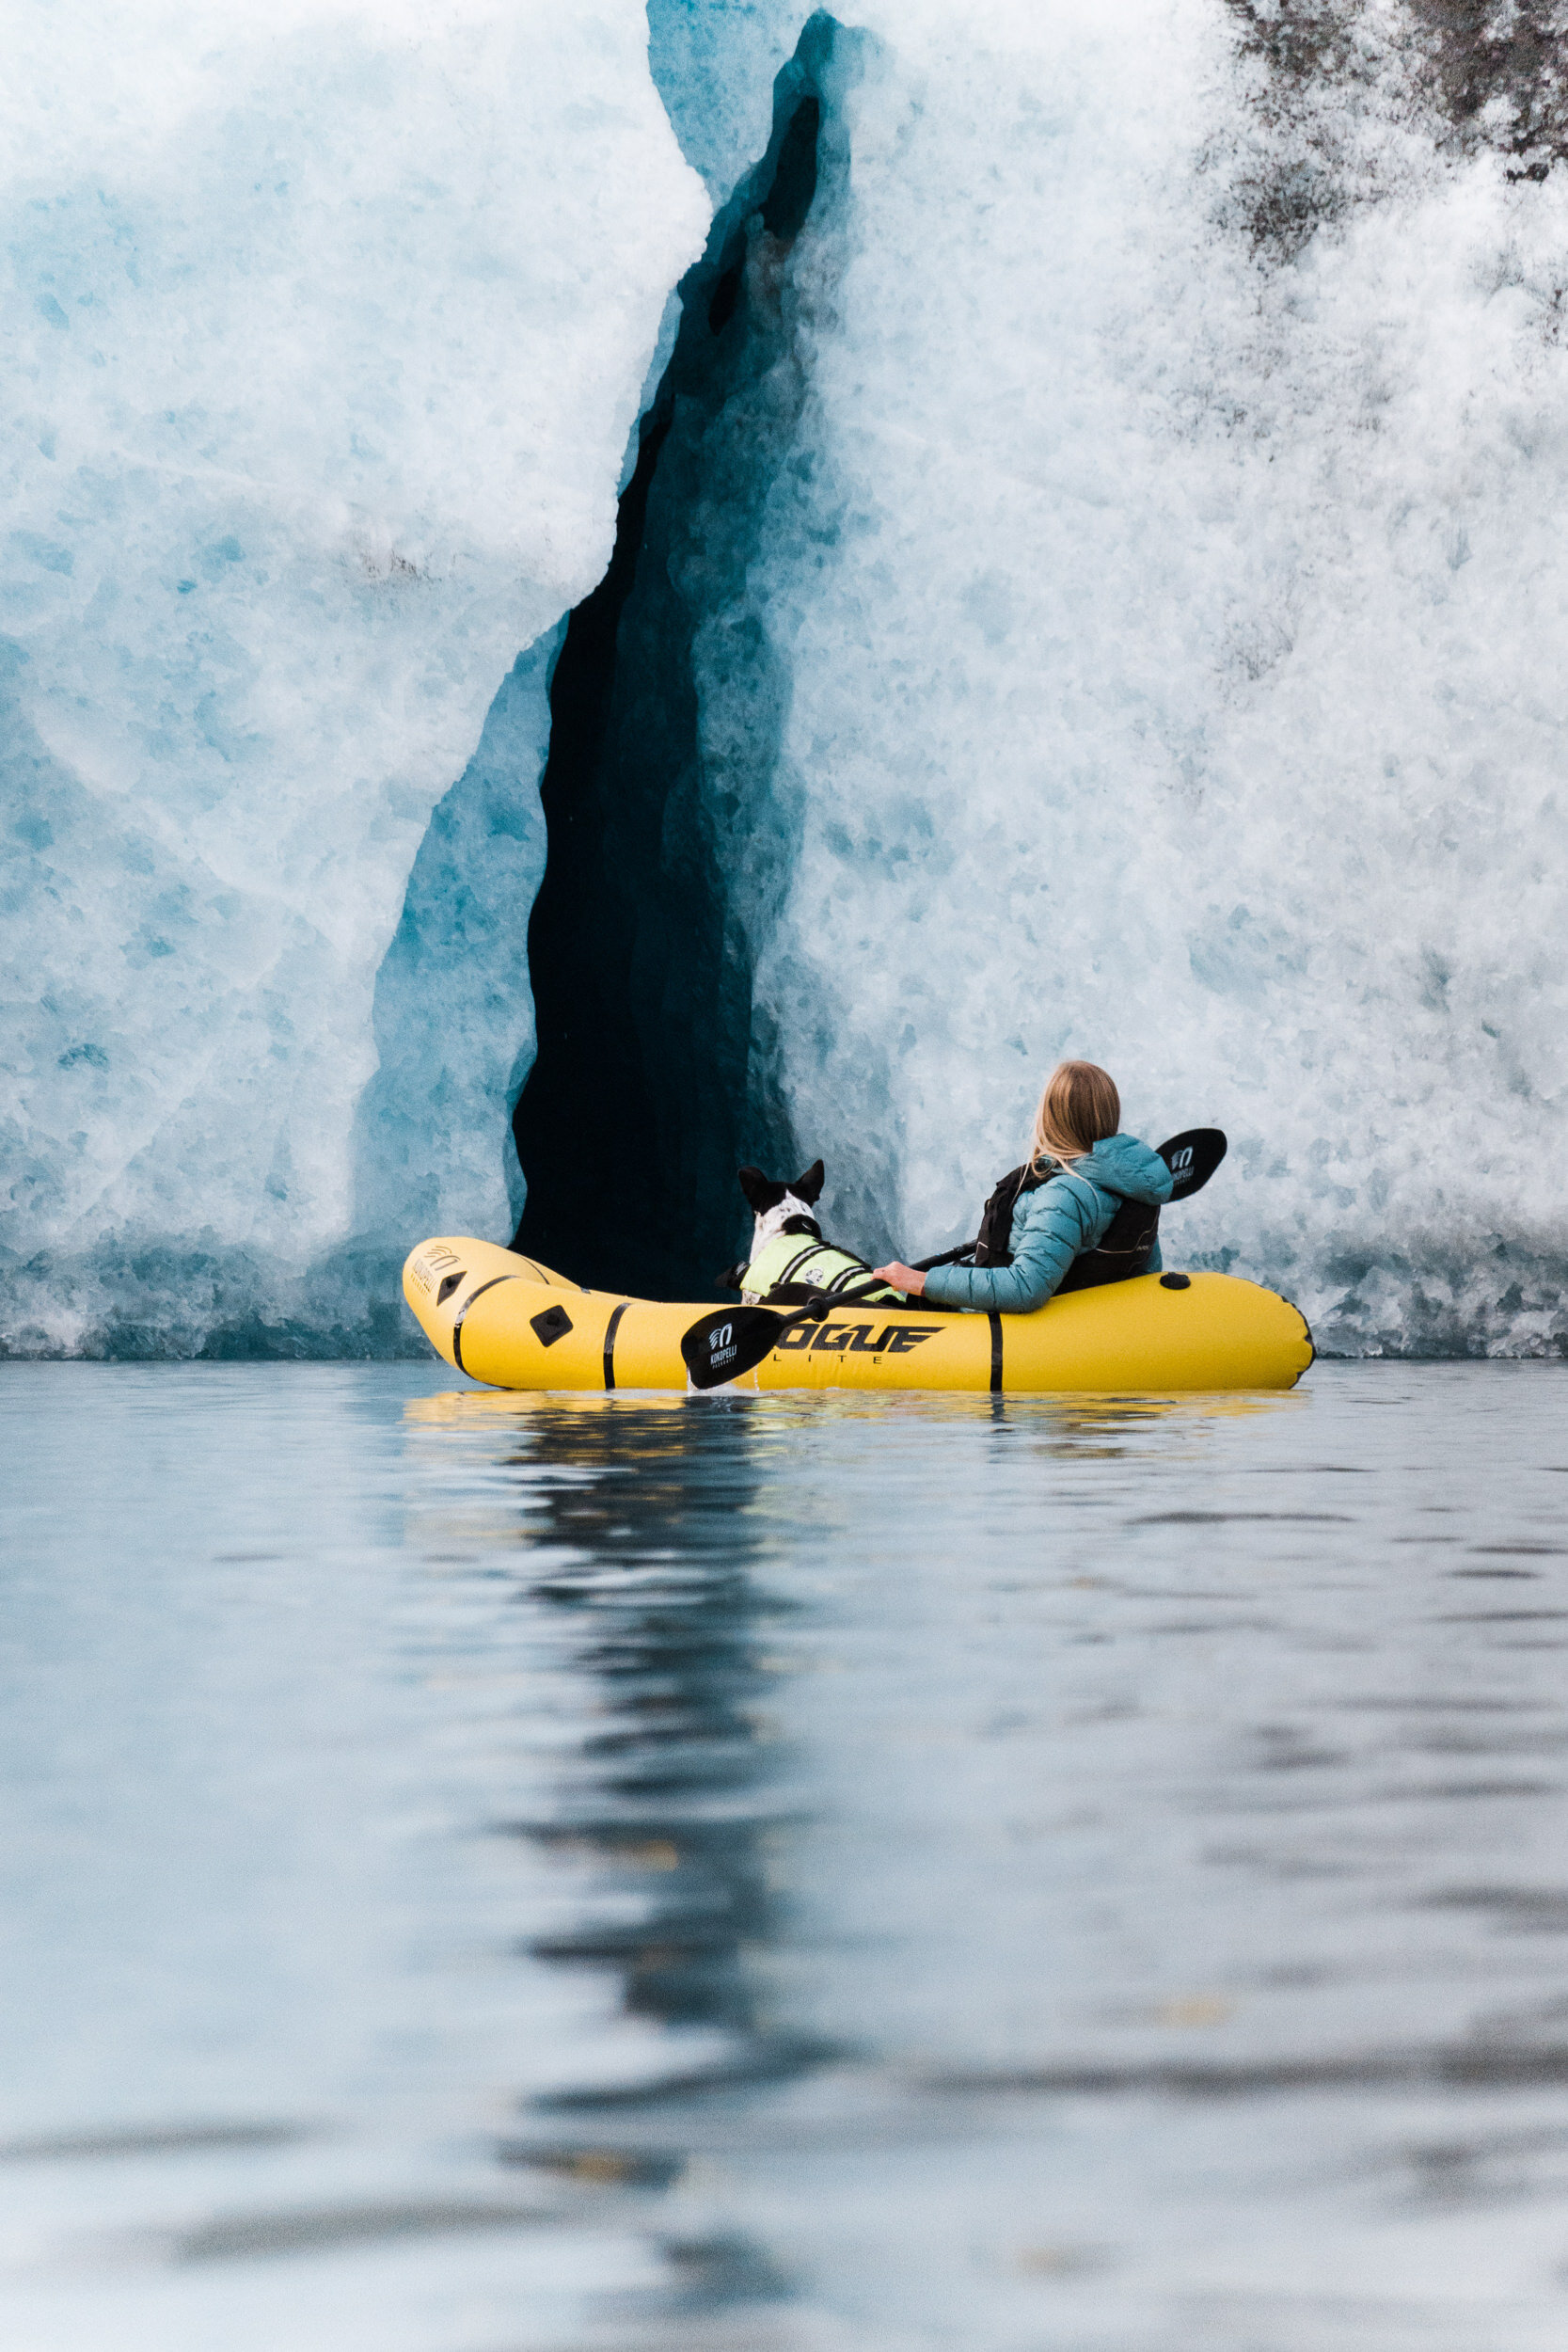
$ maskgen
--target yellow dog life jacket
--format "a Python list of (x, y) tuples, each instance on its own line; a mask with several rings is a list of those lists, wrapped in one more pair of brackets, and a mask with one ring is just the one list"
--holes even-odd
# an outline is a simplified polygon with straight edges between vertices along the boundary
[[(810, 1234), (785, 1232), (773, 1235), (746, 1269), (740, 1288), (765, 1301), (780, 1289), (845, 1291), (857, 1288), (870, 1279), (872, 1270), (861, 1260)], [(884, 1284), (867, 1293), (869, 1302), (902, 1303), (902, 1295)]]

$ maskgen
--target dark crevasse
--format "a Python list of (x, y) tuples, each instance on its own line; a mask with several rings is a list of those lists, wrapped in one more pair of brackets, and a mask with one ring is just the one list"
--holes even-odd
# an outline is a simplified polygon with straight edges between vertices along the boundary
[[(756, 919), (786, 884), (793, 834), (786, 798), (772, 789), (788, 689), (747, 587), (747, 570), (765, 543), (769, 488), (793, 456), (807, 381), (801, 329), (801, 258), (845, 182), (847, 165), (832, 98), (837, 25), (816, 14), (777, 80), (768, 151), (717, 217), (704, 256), (680, 284), (681, 318), (672, 358), (641, 425), (637, 462), (621, 501), (614, 554), (603, 581), (571, 615), (552, 682), (550, 747), (541, 791), (548, 831), (547, 865), (528, 933), (539, 1045), (513, 1122), (528, 1192), (516, 1246), (593, 1286), (674, 1296), (712, 1295), (717, 1269), (734, 1256), (747, 1222), (734, 1177), (741, 1159), (783, 1168), (795, 1150), (786, 1114), (768, 1082), (768, 1051), (752, 1003)], [(731, 902), (730, 880), (744, 870), (746, 913)]]

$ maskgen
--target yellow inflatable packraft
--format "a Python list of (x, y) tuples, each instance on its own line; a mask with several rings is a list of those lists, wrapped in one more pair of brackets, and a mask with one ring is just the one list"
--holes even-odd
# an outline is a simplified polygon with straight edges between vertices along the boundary
[[(856, 1388), (1022, 1393), (1074, 1391), (1206, 1391), (1291, 1388), (1314, 1359), (1310, 1333), (1299, 1310), (1271, 1292), (1236, 1277), (1148, 1275), (1057, 1297), (1028, 1315), (855, 1307), (784, 1330), (774, 1351), (735, 1386), (746, 1389)], [(585, 1289), (532, 1260), (473, 1238), (441, 1236), (418, 1245), (404, 1268), (404, 1297), (443, 1359), (481, 1383), (510, 1390), (684, 1390), (689, 1383), (679, 1341), (701, 1317), (721, 1327), (729, 1309), (701, 1303), (657, 1303)]]

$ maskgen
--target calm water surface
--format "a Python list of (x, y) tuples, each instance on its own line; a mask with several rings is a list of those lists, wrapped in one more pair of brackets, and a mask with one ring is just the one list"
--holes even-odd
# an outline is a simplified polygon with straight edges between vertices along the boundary
[(443, 1367), (8, 1368), (0, 1376), (8, 1481), (1, 1658), (0, 2338), (8, 2352), (1562, 2352), (1568, 2324), (1568, 1366), (1328, 1367), (1289, 1398), (1148, 1402), (457, 1395)]

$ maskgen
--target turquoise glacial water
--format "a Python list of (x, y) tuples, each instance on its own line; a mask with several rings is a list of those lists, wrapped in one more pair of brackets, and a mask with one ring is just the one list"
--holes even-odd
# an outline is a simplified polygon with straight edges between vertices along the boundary
[(1568, 2313), (1568, 1366), (1323, 1364), (1289, 1397), (1174, 1401), (459, 1395), (442, 1366), (8, 1367), (0, 1375), (8, 1480), (1, 1688), (0, 2339), (8, 2352), (1561, 2352)]

